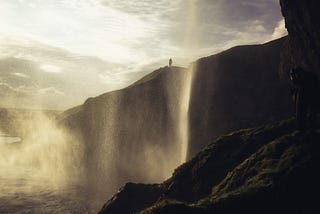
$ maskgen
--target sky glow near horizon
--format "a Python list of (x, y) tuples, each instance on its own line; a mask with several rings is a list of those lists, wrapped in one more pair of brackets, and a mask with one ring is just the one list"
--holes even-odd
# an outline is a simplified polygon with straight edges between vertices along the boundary
[[(6, 94), (26, 96), (29, 103), (23, 106), (64, 109), (82, 103), (88, 96), (95, 96), (107, 91), (118, 89), (126, 86), (159, 67), (166, 65), (168, 58), (173, 57), (175, 65), (186, 66), (191, 62), (202, 56), (208, 56), (236, 45), (261, 43), (278, 38), (286, 34), (278, 0), (183, 0), (160, 0), (156, 1), (146, 0), (135, 1), (117, 0), (0, 0), (0, 94), (3, 98)], [(14, 99), (10, 99), (10, 104), (0, 102), (0, 105), (16, 105)], [(71, 97), (63, 105), (58, 100), (66, 97)]]

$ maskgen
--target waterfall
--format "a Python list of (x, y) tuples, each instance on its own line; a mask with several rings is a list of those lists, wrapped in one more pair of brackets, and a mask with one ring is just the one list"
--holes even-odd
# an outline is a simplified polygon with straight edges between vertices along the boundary
[[(185, 162), (188, 148), (188, 113), (192, 75), (192, 70), (173, 66), (159, 69), (152, 78), (130, 87), (89, 99), (82, 105), (66, 111), (56, 119), (40, 112), (36, 114), (28, 111), (22, 117), (17, 111), (11, 114), (18, 114), (14, 118), (12, 129), (15, 134), (10, 138), (2, 139), (0, 146), (0, 177), (4, 184), (0, 186), (0, 200), (11, 200), (10, 195), (21, 194), (24, 201), (33, 194), (35, 200), (41, 200), (49, 195), (54, 195), (48, 202), (53, 199), (52, 206), (59, 201), (62, 193), (72, 197), (71, 201), (89, 200), (82, 206), (87, 206), (90, 200), (89, 195), (97, 194), (99, 198), (91, 199), (96, 203), (101, 203), (113, 194), (127, 182), (147, 182), (151, 183), (160, 182), (170, 177), (176, 167)], [(82, 187), (86, 194), (77, 193)], [(15, 208), (8, 205), (8, 210)], [(46, 201), (42, 206), (48, 206)]]
[(182, 80), (183, 83), (181, 89), (180, 101), (178, 125), (178, 130), (180, 138), (181, 150), (181, 157), (180, 164), (184, 163), (186, 161), (187, 157), (188, 150), (189, 136), (189, 104), (191, 91), (192, 75), (192, 70), (188, 69)]

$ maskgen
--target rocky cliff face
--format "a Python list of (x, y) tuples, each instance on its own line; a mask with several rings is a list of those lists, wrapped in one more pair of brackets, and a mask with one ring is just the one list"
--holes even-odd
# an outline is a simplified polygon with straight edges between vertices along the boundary
[(189, 157), (191, 157), (209, 142), (218, 136), (240, 128), (257, 126), (289, 117), (292, 113), (292, 103), (289, 92), (289, 87), (285, 82), (280, 80), (278, 73), (280, 62), (280, 53), (283, 46), (284, 38), (261, 45), (239, 46), (223, 52), (219, 54), (197, 60), (194, 64), (194, 73), (189, 113), (190, 120)]
[(179, 113), (182, 100), (181, 92), (184, 88), (184, 82), (188, 72), (187, 69), (176, 67), (165, 67), (154, 72), (130, 86), (124, 89), (104, 94), (94, 98), (90, 98), (82, 105), (69, 110), (62, 114), (59, 119), (61, 123), (78, 136), (78, 140), (86, 145), (86, 153), (84, 161), (88, 169), (89, 183), (100, 188), (105, 186), (109, 194), (115, 192), (120, 186), (129, 181), (140, 182), (153, 182), (160, 181), (170, 176), (173, 169), (183, 162), (184, 155), (180, 130), (181, 128), (179, 123), (181, 115)]
[(320, 19), (320, 15), (318, 11), (318, 6), (319, 2), (316, 0), (301, 1), (299, 0), (280, 0), (283, 15), (285, 19), (286, 27), (288, 31), (289, 35), (288, 40), (286, 46), (283, 51), (283, 59), (281, 69), (282, 74), (286, 79), (288, 76), (289, 70), (294, 67), (299, 66), (309, 71), (316, 72), (320, 78), (320, 25), (319, 21)]
[(278, 78), (278, 70), (283, 39), (261, 45), (240, 46), (210, 57), (199, 59), (188, 69), (173, 67), (162, 68), (153, 72), (125, 89), (104, 94), (94, 98), (90, 98), (82, 105), (69, 110), (60, 116), (60, 121), (77, 136), (79, 141), (86, 145), (85, 163), (88, 167), (88, 182), (99, 187), (104, 186), (108, 187), (108, 194), (112, 193), (126, 182), (158, 182), (169, 177), (174, 168), (185, 161), (187, 153), (189, 159), (204, 147), (209, 142), (221, 134), (241, 128), (259, 125), (288, 117), (291, 113), (291, 102), (288, 85)]

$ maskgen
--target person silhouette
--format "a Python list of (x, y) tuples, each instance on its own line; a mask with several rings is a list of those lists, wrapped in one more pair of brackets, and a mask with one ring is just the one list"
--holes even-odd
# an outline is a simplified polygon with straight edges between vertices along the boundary
[(172, 59), (170, 57), (169, 62), (169, 67), (173, 66), (172, 65)]
[(319, 96), (318, 92), (319, 82), (316, 75), (313, 73), (304, 71), (300, 66), (291, 70), (290, 74), (290, 78), (294, 86), (293, 91), (293, 97), (295, 105), (295, 115), (297, 126), (300, 131), (304, 131), (308, 128), (313, 128), (316, 124), (317, 110), (319, 103), (317, 95)]

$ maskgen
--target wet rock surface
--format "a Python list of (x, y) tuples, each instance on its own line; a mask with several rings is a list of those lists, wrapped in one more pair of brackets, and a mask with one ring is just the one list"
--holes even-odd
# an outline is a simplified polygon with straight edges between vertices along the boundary
[(285, 23), (289, 34), (287, 43), (283, 51), (283, 59), (281, 65), (281, 69), (282, 75), (287, 79), (291, 68), (298, 66), (302, 67), (307, 70), (316, 73), (320, 78), (320, 39), (320, 24), (318, 20), (320, 19), (320, 15), (318, 11), (318, 6), (319, 2), (316, 0), (303, 1), (295, 0), (280, 0), (281, 7), (282, 13), (285, 19)]

